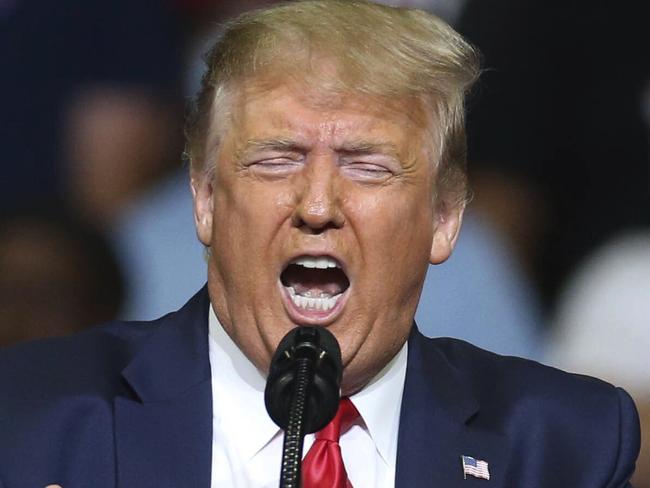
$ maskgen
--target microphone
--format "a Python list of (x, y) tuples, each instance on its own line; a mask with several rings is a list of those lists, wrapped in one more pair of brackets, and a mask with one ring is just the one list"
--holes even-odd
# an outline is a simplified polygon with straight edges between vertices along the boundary
[(271, 419), (285, 431), (280, 486), (282, 488), (300, 488), (300, 466), (305, 435), (320, 430), (332, 420), (338, 409), (340, 397), (340, 384), (342, 376), (342, 365), (340, 349), (336, 339), (327, 329), (320, 327), (298, 327), (291, 330), (280, 342), (272, 359), (265, 389), (265, 405)]

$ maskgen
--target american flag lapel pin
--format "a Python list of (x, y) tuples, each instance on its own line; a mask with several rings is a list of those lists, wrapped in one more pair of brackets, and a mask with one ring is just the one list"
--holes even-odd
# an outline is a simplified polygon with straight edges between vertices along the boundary
[(463, 469), (464, 479), (467, 479), (467, 475), (482, 479), (489, 480), (490, 476), (487, 462), (482, 460), (478, 460), (470, 456), (461, 455)]

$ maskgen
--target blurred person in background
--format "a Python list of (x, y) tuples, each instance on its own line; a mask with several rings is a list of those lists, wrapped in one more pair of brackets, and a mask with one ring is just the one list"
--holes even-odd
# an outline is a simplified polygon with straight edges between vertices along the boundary
[(115, 319), (122, 304), (124, 289), (121, 272), (107, 239), (94, 228), (53, 206), (49, 208), (23, 208), (8, 213), (5, 209), (0, 217), (0, 346), (7, 346), (20, 341), (71, 334), (94, 324)]
[(76, 0), (14, 0), (0, 3), (0, 146), (4, 173), (0, 185), (0, 203), (3, 207), (41, 200), (57, 199), (65, 202), (90, 221), (100, 225), (108, 223), (134, 198), (177, 161), (182, 142), (180, 99), (178, 90), (181, 52), (179, 30), (171, 4), (165, 1), (127, 0), (94, 1)]
[(546, 341), (542, 310), (536, 291), (512, 251), (510, 243), (490, 225), (479, 218), (470, 205), (463, 222), (463, 230), (453, 254), (444, 264), (429, 267), (415, 318), (418, 327), (427, 337), (452, 337), (462, 339), (494, 352), (539, 360), (543, 357)]
[[(108, 234), (112, 247), (121, 233), (123, 216), (131, 211), (140, 197), (166, 179), (173, 168), (180, 166), (182, 147), (182, 26), (178, 6), (171, 1), (121, 0), (89, 2), (81, 0), (50, 2), (43, 0), (14, 0), (0, 3), (0, 141), (3, 177), (0, 181), (0, 206), (5, 209), (46, 202), (65, 213), (67, 208), (85, 222)], [(122, 248), (115, 248), (121, 266), (131, 265), (122, 256)], [(131, 268), (123, 267), (125, 279), (134, 280)], [(127, 280), (125, 296), (130, 296), (135, 286)]]
[(554, 0), (467, 0), (458, 25), (459, 30), (481, 49), (484, 59), (485, 72), (469, 110), (468, 134), (471, 175), (475, 191), (475, 209), (509, 239), (518, 258), (528, 270), (542, 294), (547, 313), (551, 314), (558, 291), (574, 267), (595, 248), (626, 228), (650, 224), (650, 184), (648, 134), (643, 122), (644, 92), (650, 80), (650, 31), (647, 27), (646, 3), (642, 2), (609, 3)]
[(613, 239), (593, 253), (578, 269), (561, 294), (555, 324), (555, 331), (549, 348), (547, 361), (555, 366), (582, 374), (594, 375), (625, 387), (637, 403), (641, 419), (642, 441), (641, 452), (633, 482), (636, 488), (650, 488), (650, 361), (648, 357), (650, 350), (650, 229), (643, 232), (627, 233)]

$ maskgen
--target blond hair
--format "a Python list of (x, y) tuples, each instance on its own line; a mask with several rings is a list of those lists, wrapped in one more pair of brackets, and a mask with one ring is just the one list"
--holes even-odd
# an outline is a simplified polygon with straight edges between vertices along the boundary
[[(437, 161), (439, 186), (463, 202), (467, 196), (464, 103), (466, 93), (479, 74), (478, 54), (461, 36), (439, 18), (420, 10), (389, 7), (362, 0), (303, 0), (246, 13), (226, 24), (223, 34), (206, 56), (207, 70), (186, 128), (187, 143), (186, 152), (193, 171), (202, 170), (211, 171), (213, 163), (207, 162), (206, 143), (209, 129), (224, 134), (227, 125), (225, 121), (233, 93), (246, 82), (276, 79), (301, 82), (333, 92), (347, 94), (354, 93), (399, 99), (416, 97), (430, 115), (432, 146)], [(324, 74), (322, 60), (335, 63), (334, 76)]]

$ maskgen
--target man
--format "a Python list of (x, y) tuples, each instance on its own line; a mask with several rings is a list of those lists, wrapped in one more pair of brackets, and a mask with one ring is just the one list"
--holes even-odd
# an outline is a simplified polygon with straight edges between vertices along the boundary
[(277, 486), (282, 433), (270, 422), (263, 408), (264, 377), (279, 340), (296, 325), (327, 327), (340, 341), (344, 367), (342, 391), (359, 413), (339, 439), (346, 471), (339, 470), (342, 486), (452, 487), (457, 486), (593, 487), (627, 486), (638, 450), (638, 419), (629, 395), (597, 380), (573, 376), (522, 360), (496, 356), (456, 340), (425, 340), (411, 325), (428, 262), (441, 263), (450, 255), (458, 235), (466, 193), (464, 170), (463, 95), (478, 73), (475, 52), (445, 24), (428, 14), (359, 2), (328, 0), (298, 2), (246, 15), (233, 22), (208, 57), (209, 67), (188, 132), (197, 234), (208, 251), (208, 286), (179, 311), (152, 323), (111, 324), (68, 340), (32, 344), (6, 351), (1, 358), (0, 477), (5, 487), (46, 485), (146, 487)]

